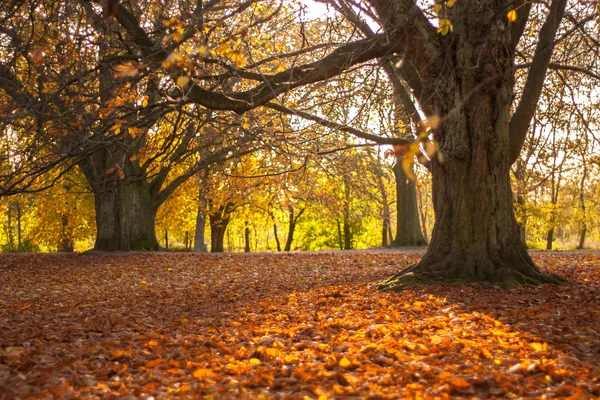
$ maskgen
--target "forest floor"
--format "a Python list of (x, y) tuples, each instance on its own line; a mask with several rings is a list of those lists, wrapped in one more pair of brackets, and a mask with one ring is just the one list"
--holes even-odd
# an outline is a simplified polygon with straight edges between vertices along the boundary
[(556, 398), (579, 399), (600, 398), (600, 256), (596, 254), (535, 253), (534, 260), (543, 268), (567, 277), (572, 284), (561, 286), (527, 286), (502, 292), (482, 284), (470, 286), (418, 286), (399, 293), (381, 293), (373, 285), (419, 259), (419, 252), (359, 251), (276, 254), (231, 254), (139, 253), (121, 257), (70, 255), (24, 255), (0, 257), (0, 399), (33, 398), (83, 398), (164, 399), (173, 397), (313, 399), (460, 398)]

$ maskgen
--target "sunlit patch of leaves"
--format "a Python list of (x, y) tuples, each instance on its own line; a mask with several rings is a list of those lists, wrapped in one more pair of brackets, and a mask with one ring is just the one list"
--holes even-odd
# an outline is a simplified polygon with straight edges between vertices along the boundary
[(50, 255), (3, 256), (0, 260), (0, 393), (12, 397), (114, 397), (125, 396), (165, 398), (187, 396), (214, 398), (457, 398), (525, 397), (592, 398), (600, 396), (600, 272), (597, 255), (543, 255), (534, 257), (541, 266), (570, 279), (572, 284), (558, 288), (553, 286), (527, 286), (507, 291), (496, 290), (487, 285), (414, 287), (399, 294), (377, 292), (371, 284), (416, 261), (421, 255), (389, 252), (223, 255), (143, 254), (121, 257)]

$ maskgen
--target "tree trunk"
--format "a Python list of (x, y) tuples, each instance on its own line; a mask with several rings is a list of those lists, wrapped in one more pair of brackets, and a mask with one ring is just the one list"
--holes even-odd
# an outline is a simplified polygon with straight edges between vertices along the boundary
[(201, 252), (207, 252), (207, 247), (205, 243), (206, 210), (207, 204), (207, 180), (206, 176), (201, 176), (201, 181), (199, 191), (198, 203), (197, 210), (197, 215), (195, 231), (194, 242), (194, 252), (198, 253)]
[(519, 231), (521, 240), (524, 246), (527, 247), (526, 238), (527, 215), (525, 207), (526, 207), (526, 199), (525, 195), (522, 191), (518, 190), (516, 196), (516, 202), (519, 207), (520, 216), (518, 224), (519, 226)]
[(336, 221), (337, 225), (338, 241), (338, 245), (340, 250), (344, 250), (344, 241), (342, 233), (341, 223), (339, 219), (337, 220)]
[(17, 252), (22, 252), (22, 232), (21, 221), (22, 217), (21, 206), (19, 201), (16, 202), (17, 218)]
[(547, 237), (546, 250), (552, 250), (553, 246), (554, 233), (555, 229), (553, 226), (547, 233)]
[(280, 241), (278, 237), (277, 226), (275, 222), (273, 222), (273, 227), (274, 235), (276, 243), (277, 251), (280, 252), (281, 252), (281, 246)]
[(245, 221), (244, 236), (245, 242), (245, 246), (244, 250), (245, 252), (249, 252), (251, 251), (250, 240), (250, 229), (248, 225), (248, 221)]
[(291, 247), (295, 230), (296, 225), (298, 220), (304, 212), (305, 209), (303, 209), (296, 215), (294, 214), (294, 210), (290, 208), (289, 217), (289, 221), (288, 234), (285, 246), (284, 251), (288, 252), (291, 251)]
[(397, 162), (393, 168), (395, 178), (396, 188), (397, 220), (397, 228), (396, 237), (392, 244), (393, 247), (412, 246), (423, 246), (427, 244), (422, 235), (419, 218), (419, 212), (417, 203), (416, 182), (408, 179), (405, 173), (401, 162)]
[(10, 252), (14, 251), (14, 237), (12, 223), (12, 203), (8, 201), (7, 212), (7, 224), (8, 230), (7, 228), (8, 236), (8, 247)]
[(168, 231), (166, 228), (164, 232), (165, 234), (165, 249), (168, 250), (169, 250), (169, 240)]
[(67, 214), (62, 214), (61, 223), (62, 223), (61, 232), (61, 236), (57, 248), (58, 252), (73, 252), (74, 248), (73, 240), (71, 235), (68, 230), (69, 226), (69, 219)]
[(434, 132), (443, 158), (443, 164), (437, 156), (431, 159), (433, 199), (435, 222), (430, 245), (420, 262), (396, 274), (381, 285), (382, 289), (400, 290), (410, 284), (434, 282), (456, 282), (489, 281), (503, 287), (515, 286), (523, 283), (560, 282), (559, 278), (541, 273), (528, 254), (520, 238), (519, 229), (514, 213), (513, 198), (510, 182), (509, 136), (510, 107), (513, 97), (514, 68), (509, 45), (510, 37), (507, 33), (490, 36), (488, 23), (473, 24), (461, 24), (447, 42), (446, 67), (438, 72), (432, 82), (435, 89), (427, 88), (434, 97), (434, 107), (445, 120)]
[(587, 226), (585, 222), (582, 223), (582, 228), (580, 232), (580, 236), (579, 241), (577, 248), (578, 249), (580, 250), (584, 248), (585, 241), (587, 230)]
[(227, 226), (230, 219), (230, 214), (233, 208), (233, 203), (226, 203), (226, 205), (218, 207), (215, 211), (210, 213), (209, 216), (211, 231), (211, 252), (224, 252), (224, 238)]
[(383, 216), (382, 221), (382, 247), (387, 247), (389, 243), (388, 240), (388, 232), (390, 228), (390, 211), (389, 206), (386, 201), (386, 203), (384, 203), (382, 212)]
[(124, 194), (123, 186), (116, 176), (112, 176), (106, 180), (106, 184), (103, 189), (97, 188), (94, 192), (97, 233), (96, 241), (94, 249), (101, 251), (129, 251), (129, 231), (126, 222)]
[(129, 232), (130, 250), (159, 250), (160, 247), (156, 236), (155, 223), (159, 205), (154, 202), (151, 195), (148, 183), (145, 179), (140, 178), (125, 187)]

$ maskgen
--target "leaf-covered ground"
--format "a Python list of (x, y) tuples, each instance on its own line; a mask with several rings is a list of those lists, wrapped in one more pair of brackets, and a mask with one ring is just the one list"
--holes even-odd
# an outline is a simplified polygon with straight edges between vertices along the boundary
[(0, 398), (170, 398), (174, 397), (315, 399), (453, 398), (600, 398), (600, 259), (598, 255), (537, 255), (533, 257), (542, 266), (571, 280), (572, 285), (527, 287), (502, 292), (482, 285), (467, 287), (436, 286), (418, 287), (399, 293), (380, 293), (371, 285), (417, 260), (420, 255), (384, 252), (202, 255), (150, 253), (119, 257), (97, 257), (77, 255), (25, 255), (0, 257)]

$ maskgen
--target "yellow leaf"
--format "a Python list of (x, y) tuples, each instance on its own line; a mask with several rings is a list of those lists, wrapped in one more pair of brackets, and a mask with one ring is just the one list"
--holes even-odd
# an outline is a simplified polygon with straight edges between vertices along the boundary
[(154, 340), (150, 340), (147, 344), (147, 346), (152, 347), (156, 347), (160, 344), (158, 342)]
[(439, 14), (442, 9), (442, 5), (438, 3), (433, 6), (433, 9), (436, 14)]
[(452, 7), (455, 4), (456, 0), (448, 0), (447, 5), (448, 7)]
[(533, 342), (529, 344), (534, 350), (539, 351), (544, 350), (548, 347), (547, 346), (545, 343)]
[(250, 365), (258, 365), (262, 362), (259, 359), (255, 358), (251, 358), (249, 361)]
[(339, 361), (339, 365), (344, 368), (348, 368), (351, 364), (351, 363), (348, 359), (344, 357)]
[(147, 97), (144, 97), (143, 101), (142, 102), (142, 107), (146, 107), (148, 105), (148, 101)]
[(453, 31), (453, 26), (449, 19), (441, 19), (439, 23), (439, 28), (438, 26), (437, 32), (442, 34), (442, 36), (446, 36), (449, 32)]
[(210, 378), (215, 377), (216, 375), (212, 370), (204, 368), (199, 368), (201, 369), (197, 369), (193, 374), (194, 377), (199, 379)]
[(146, 285), (147, 283), (147, 282), (143, 280), (140, 282), (142, 285)]
[(512, 23), (512, 22), (516, 21), (517, 17), (517, 15), (516, 10), (512, 10), (507, 13), (507, 17), (508, 21)]
[(189, 77), (185, 76), (181, 76), (177, 78), (176, 85), (180, 87), (181, 88), (183, 88), (189, 83), (190, 79)]
[(202, 44), (198, 46), (198, 54), (202, 57), (206, 57), (210, 55), (209, 49), (208, 45), (204, 44)]

